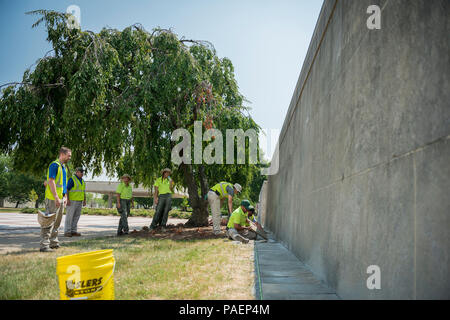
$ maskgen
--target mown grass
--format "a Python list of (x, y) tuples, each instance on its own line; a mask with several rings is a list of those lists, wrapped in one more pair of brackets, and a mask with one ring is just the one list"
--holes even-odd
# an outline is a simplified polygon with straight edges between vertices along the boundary
[(11, 253), (0, 257), (0, 299), (60, 299), (56, 273), (56, 257), (82, 252), (105, 249), (113, 249), (116, 262), (114, 277), (115, 299), (253, 299), (254, 278), (253, 273), (253, 245), (236, 244), (223, 238), (204, 240), (181, 241), (146, 239), (127, 237), (109, 237), (111, 238), (88, 239), (64, 244), (54, 253), (27, 252)]

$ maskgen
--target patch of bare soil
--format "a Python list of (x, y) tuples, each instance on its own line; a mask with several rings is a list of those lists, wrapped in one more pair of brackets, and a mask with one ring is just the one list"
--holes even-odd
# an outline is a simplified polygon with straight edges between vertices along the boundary
[(151, 231), (150, 232), (148, 227), (143, 227), (142, 230), (133, 230), (128, 234), (132, 237), (150, 238), (159, 239), (184, 240), (212, 239), (223, 238), (228, 238), (225, 234), (225, 227), (222, 227), (223, 234), (218, 235), (214, 235), (213, 230), (211, 226), (205, 227), (201, 227), (187, 228), (181, 223), (177, 225), (168, 224), (164, 229), (159, 227)]

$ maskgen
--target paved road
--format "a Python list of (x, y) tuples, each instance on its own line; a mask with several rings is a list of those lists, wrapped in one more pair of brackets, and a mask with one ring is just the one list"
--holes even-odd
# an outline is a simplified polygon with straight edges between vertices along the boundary
[[(40, 233), (40, 227), (37, 221), (37, 214), (8, 213), (0, 212), (0, 254), (24, 250), (39, 249)], [(73, 237), (71, 238), (63, 237), (64, 230), (65, 214), (59, 229), (59, 240), (62, 242), (73, 241), (89, 237), (108, 236), (112, 236), (116, 234), (120, 216), (100, 216), (82, 215), (78, 224), (78, 230), (82, 235), (82, 237)], [(139, 230), (144, 226), (148, 226), (153, 219), (142, 217), (128, 217), (129, 222), (130, 232), (134, 229)], [(185, 223), (186, 219), (169, 219), (168, 223), (172, 224)]]

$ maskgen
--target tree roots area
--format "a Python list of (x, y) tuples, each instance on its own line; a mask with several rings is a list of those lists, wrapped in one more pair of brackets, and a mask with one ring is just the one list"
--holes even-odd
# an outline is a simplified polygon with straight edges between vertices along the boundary
[(210, 239), (227, 238), (225, 230), (225, 224), (223, 220), (221, 224), (222, 233), (216, 236), (213, 232), (212, 223), (210, 220), (209, 226), (203, 227), (188, 227), (181, 223), (176, 225), (172, 224), (167, 224), (165, 228), (159, 227), (150, 231), (148, 227), (144, 227), (140, 230), (135, 229), (128, 234), (132, 237), (149, 238), (163, 239), (180, 240), (187, 240)]

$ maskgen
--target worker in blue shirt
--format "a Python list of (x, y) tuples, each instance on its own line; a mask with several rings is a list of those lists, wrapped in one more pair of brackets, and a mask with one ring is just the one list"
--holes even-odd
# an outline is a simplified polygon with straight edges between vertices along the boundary
[(45, 201), (46, 213), (38, 212), (38, 221), (41, 226), (40, 252), (50, 252), (55, 249), (59, 248), (58, 231), (62, 218), (67, 199), (67, 177), (65, 164), (71, 159), (71, 150), (65, 147), (61, 147), (58, 158), (50, 164), (47, 171), (47, 175), (45, 195)]

